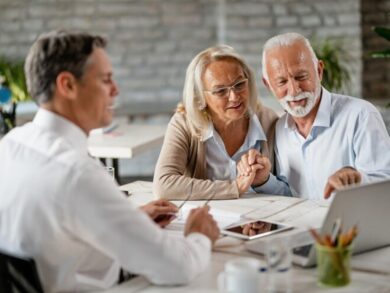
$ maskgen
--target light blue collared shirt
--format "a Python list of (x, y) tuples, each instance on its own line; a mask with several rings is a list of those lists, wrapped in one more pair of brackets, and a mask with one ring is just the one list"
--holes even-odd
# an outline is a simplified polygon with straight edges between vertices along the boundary
[(366, 182), (390, 177), (390, 139), (381, 116), (377, 109), (371, 104), (364, 100), (330, 93), (323, 87), (321, 100), (318, 112), (309, 135), (305, 138), (300, 135), (292, 118), (288, 113), (283, 116), (277, 121), (275, 146), (276, 164), (278, 177), (289, 184), (292, 194), (306, 199), (323, 199), (323, 194), (328, 178), (334, 173), (343, 167), (350, 166), (358, 170), (362, 175), (362, 181)]
[(203, 141), (205, 141), (206, 158), (207, 166), (207, 177), (212, 180), (235, 180), (237, 176), (237, 171), (236, 167), (238, 162), (243, 154), (254, 148), (260, 151), (261, 142), (267, 140), (265, 134), (257, 116), (254, 114), (250, 116), (248, 132), (242, 145), (231, 158), (227, 152), (221, 137), (215, 129), (211, 122), (208, 129), (203, 137)]

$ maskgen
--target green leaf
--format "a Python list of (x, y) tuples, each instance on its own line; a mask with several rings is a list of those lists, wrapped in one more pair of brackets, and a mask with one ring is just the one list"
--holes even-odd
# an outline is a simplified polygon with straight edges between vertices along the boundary
[(314, 40), (313, 43), (313, 48), (318, 59), (324, 61), (324, 68), (322, 84), (324, 87), (332, 91), (338, 91), (342, 89), (348, 89), (350, 85), (350, 76), (349, 71), (346, 65), (349, 58), (348, 52), (343, 48), (342, 43), (335, 41), (331, 41), (330, 39), (320, 40), (322, 41)]
[(390, 41), (390, 29), (385, 27), (374, 27), (373, 29), (378, 35), (387, 40)]
[(385, 50), (372, 52), (371, 55), (371, 57), (376, 58), (390, 58), (390, 49), (387, 49)]
[(21, 101), (25, 101), (31, 99), (28, 93), (26, 83), (24, 71), (24, 66), (23, 62), (19, 61), (13, 61), (9, 60), (2, 56), (0, 56), (0, 75), (4, 77), (5, 80), (4, 83), (5, 86), (9, 87), (12, 93), (12, 101), (16, 103)]

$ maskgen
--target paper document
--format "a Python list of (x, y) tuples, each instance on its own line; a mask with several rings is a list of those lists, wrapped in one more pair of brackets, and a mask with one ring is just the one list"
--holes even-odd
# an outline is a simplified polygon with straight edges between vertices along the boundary
[(321, 202), (318, 202), (306, 200), (302, 200), (302, 201), (290, 206), (282, 212), (277, 213), (266, 219), (282, 223), (288, 223), (293, 226), (305, 228), (317, 228), (321, 227), (328, 210), (328, 206)]
[[(220, 229), (227, 227), (234, 223), (240, 223), (238, 222), (243, 221), (245, 220), (241, 219), (240, 214), (232, 212), (222, 210), (214, 208), (210, 208), (210, 213), (213, 217), (217, 224)], [(197, 205), (193, 205), (188, 203), (186, 203), (182, 208), (179, 213), (178, 218), (173, 221), (172, 224), (167, 227), (171, 226), (176, 227), (176, 228), (180, 226), (180, 224), (184, 226), (185, 223), (191, 210), (198, 207)]]

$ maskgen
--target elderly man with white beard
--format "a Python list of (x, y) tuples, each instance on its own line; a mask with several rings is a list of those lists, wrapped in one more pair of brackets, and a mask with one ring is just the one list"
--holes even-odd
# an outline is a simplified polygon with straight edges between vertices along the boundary
[[(275, 189), (282, 190), (284, 195), (289, 193), (285, 190), (290, 189), (292, 195), (310, 199), (329, 198), (333, 191), (347, 185), (365, 183), (390, 177), (390, 139), (381, 116), (375, 107), (367, 101), (347, 96), (331, 93), (321, 86), (324, 67), (323, 62), (317, 58), (308, 40), (300, 34), (294, 33), (285, 33), (271, 38), (265, 43), (263, 51), (263, 82), (278, 100), (286, 112), (277, 122), (275, 138), (276, 176), (271, 174), (266, 182), (256, 182), (256, 175), (252, 186), (262, 186), (262, 191)], [(250, 175), (261, 154), (253, 149), (243, 156), (237, 167), (240, 174)], [(266, 171), (259, 169), (258, 173)]]

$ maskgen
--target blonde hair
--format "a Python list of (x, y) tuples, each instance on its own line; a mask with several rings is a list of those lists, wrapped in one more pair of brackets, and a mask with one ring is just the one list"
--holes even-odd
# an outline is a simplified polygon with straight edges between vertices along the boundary
[(211, 47), (196, 55), (190, 63), (187, 69), (183, 93), (183, 101), (178, 106), (176, 111), (180, 113), (186, 113), (188, 121), (192, 134), (200, 137), (207, 128), (210, 121), (210, 117), (206, 110), (206, 103), (203, 84), (202, 77), (208, 65), (214, 62), (228, 59), (236, 61), (241, 66), (245, 76), (248, 80), (249, 90), (249, 101), (248, 110), (249, 114), (253, 113), (258, 110), (262, 106), (257, 98), (257, 91), (255, 77), (254, 73), (247, 63), (232, 47), (225, 45)]

